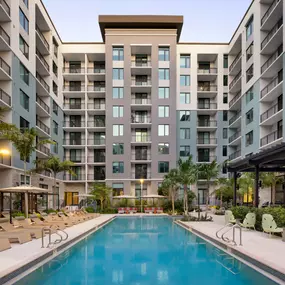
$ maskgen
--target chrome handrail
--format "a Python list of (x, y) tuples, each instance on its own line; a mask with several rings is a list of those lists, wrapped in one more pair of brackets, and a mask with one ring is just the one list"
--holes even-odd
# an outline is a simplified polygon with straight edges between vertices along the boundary
[(221, 236), (218, 235), (219, 233), (220, 232), (224, 229), (230, 227), (234, 226), (233, 225), (232, 223), (229, 223), (227, 224), (221, 228), (217, 231), (216, 232), (216, 237), (220, 239), (222, 238), (222, 234)]
[[(239, 245), (242, 246), (242, 229), (240, 225), (237, 224), (233, 226), (228, 230), (222, 234), (222, 240), (228, 243), (233, 243), (234, 246), (236, 246), (237, 244), (235, 240), (235, 229), (239, 229), (240, 233), (240, 243)], [(225, 237), (225, 233), (226, 234), (231, 231), (232, 229), (233, 231), (233, 238), (231, 239), (227, 237)]]

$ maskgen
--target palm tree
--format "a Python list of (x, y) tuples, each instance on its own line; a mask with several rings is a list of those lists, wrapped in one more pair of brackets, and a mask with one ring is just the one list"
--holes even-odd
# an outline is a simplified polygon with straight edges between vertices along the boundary
[[(239, 192), (242, 197), (245, 195), (243, 194), (247, 194), (247, 205), (249, 202), (249, 190), (252, 189), (253, 189), (254, 183), (254, 175), (253, 173), (245, 172), (238, 178)], [(242, 200), (243, 202), (243, 199)]]
[(100, 200), (101, 210), (102, 212), (104, 207), (104, 202), (109, 200), (110, 196), (112, 192), (112, 188), (108, 186), (103, 183), (97, 183), (95, 182), (90, 189), (92, 191), (90, 192), (96, 199)]
[(199, 177), (206, 179), (207, 182), (208, 192), (206, 196), (206, 209), (208, 209), (209, 199), (210, 187), (211, 179), (215, 179), (216, 180), (219, 174), (219, 168), (220, 168), (217, 162), (214, 160), (213, 162), (209, 163), (204, 163), (199, 165)]
[(198, 170), (197, 165), (193, 163), (192, 158), (190, 155), (186, 161), (182, 161), (180, 158), (178, 161), (178, 180), (183, 187), (184, 193), (184, 199), (183, 197), (184, 203), (184, 211), (185, 215), (188, 215), (188, 185), (192, 185), (196, 183), (198, 178)]
[(266, 186), (271, 188), (271, 204), (275, 204), (276, 190), (276, 185), (283, 182), (283, 177), (277, 175), (279, 174), (272, 172), (266, 172), (261, 174), (262, 185)]
[(221, 178), (223, 177), (216, 179), (216, 184), (219, 185), (219, 188), (218, 188), (213, 192), (215, 195), (220, 197), (220, 205), (222, 208), (223, 200), (223, 196), (227, 193), (233, 193), (233, 184), (234, 182), (232, 178)]

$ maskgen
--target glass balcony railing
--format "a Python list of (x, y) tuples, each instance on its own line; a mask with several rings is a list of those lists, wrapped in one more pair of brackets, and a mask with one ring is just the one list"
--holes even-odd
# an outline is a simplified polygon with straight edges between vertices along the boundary
[(9, 16), (11, 15), (10, 8), (10, 7), (5, 0), (0, 0), (0, 4)]
[(151, 104), (151, 99), (147, 98), (132, 98), (131, 100), (131, 104), (140, 105), (146, 105)]
[(266, 95), (280, 83), (283, 81), (283, 77), (278, 75), (278, 73), (267, 86), (261, 90), (261, 98), (262, 98)]
[(37, 145), (36, 148), (37, 150), (47, 155), (50, 155), (50, 149), (43, 145)]
[(279, 29), (283, 24), (283, 19), (282, 17), (267, 35), (261, 43), (261, 50), (263, 50), (263, 49), (272, 38)]
[(81, 103), (64, 103), (63, 105), (63, 109), (76, 110), (86, 109), (85, 108), (85, 103), (83, 102)]
[(48, 84), (46, 82), (40, 75), (37, 71), (36, 76), (36, 77), (38, 80), (48, 92), (50, 92), (50, 88)]
[(85, 161), (85, 156), (83, 155), (71, 155), (67, 156), (68, 155), (64, 156), (64, 160), (68, 160), (74, 163), (84, 163)]
[(106, 179), (106, 175), (103, 173), (96, 173), (92, 174), (88, 174), (87, 177), (88, 180), (92, 181), (96, 180), (94, 181), (99, 180), (104, 180)]
[(233, 87), (241, 78), (241, 70), (234, 78), (231, 82), (229, 86), (229, 90), (233, 88)]
[(142, 81), (136, 80), (132, 80), (132, 83), (130, 83), (134, 86), (150, 86), (151, 84), (151, 80)]
[(100, 86), (88, 85), (88, 91), (103, 92), (107, 91), (106, 90), (105, 86)]
[(217, 156), (211, 155), (198, 155), (197, 158), (197, 162), (201, 163), (202, 161), (202, 163), (205, 162), (212, 162), (216, 160), (217, 158)]
[(63, 91), (77, 92), (84, 91), (85, 91), (85, 85), (73, 85), (75, 86), (69, 85), (64, 85), (63, 87)]
[(63, 139), (63, 145), (68, 145), (72, 146), (77, 145), (84, 145), (85, 143), (85, 139)]
[(71, 128), (76, 127), (85, 127), (85, 121), (64, 121), (63, 123), (63, 127), (67, 127)]
[(217, 127), (217, 121), (215, 120), (199, 120), (198, 118), (198, 127)]
[(261, 147), (273, 142), (283, 137), (283, 135), (282, 131), (275, 131), (271, 133), (260, 139), (260, 145)]
[(202, 145), (207, 144), (217, 144), (217, 139), (215, 138), (198, 138), (197, 140), (197, 144), (204, 144)]
[(198, 109), (217, 109), (217, 103), (199, 103), (198, 101)]
[(11, 69), (10, 66), (5, 62), (7, 61), (4, 61), (0, 56), (0, 68), (2, 68), (10, 77), (11, 73)]
[(86, 177), (85, 179), (86, 175), (82, 173), (78, 174), (78, 172), (76, 175), (72, 175), (68, 173), (64, 175), (64, 180), (67, 181), (83, 181), (83, 180), (85, 181)]
[(40, 53), (38, 49), (36, 49), (36, 54), (43, 64), (48, 71), (49, 71), (50, 68), (49, 65), (42, 54)]
[(38, 26), (37, 24), (36, 27), (36, 31), (37, 31), (39, 36), (43, 42), (48, 51), (50, 50), (50, 46), (48, 42)]
[(106, 141), (105, 138), (97, 138), (93, 139), (88, 139), (88, 145), (105, 145)]
[(241, 92), (238, 92), (234, 97), (229, 103), (229, 107), (231, 108), (231, 106), (241, 98)]
[(46, 133), (49, 134), (50, 134), (50, 128), (41, 121), (42, 120), (36, 119), (36, 126), (37, 126)]
[(283, 53), (283, 44), (281, 44), (271, 57), (262, 65), (261, 70), (261, 74), (266, 70), (267, 70), (269, 66), (271, 66), (274, 61)]
[(229, 125), (230, 125), (234, 122), (241, 116), (241, 112), (240, 111), (236, 113), (229, 121)]
[(105, 74), (106, 70), (105, 71), (105, 67), (98, 68), (96, 67), (90, 68), (90, 66), (87, 70), (88, 74)]
[(10, 37), (4, 29), (0, 26), (0, 35), (8, 44), (9, 46), (10, 44)]
[(241, 51), (240, 51), (235, 58), (229, 68), (229, 72), (231, 72), (234, 67), (241, 57)]
[(1, 100), (7, 104), (7, 105), (11, 106), (11, 98), (6, 92), (1, 89), (0, 90), (0, 100)]
[(131, 123), (136, 123), (134, 124), (139, 123), (137, 124), (144, 123), (151, 123), (151, 116), (145, 115), (131, 115)]
[(200, 74), (217, 74), (217, 68), (208, 68), (204, 69), (202, 68), (198, 68), (197, 71), (198, 76)]
[(36, 102), (48, 113), (50, 113), (50, 109), (48, 105), (37, 95), (36, 98)]
[(134, 60), (132, 61), (131, 62), (131, 66), (134, 67), (151, 67), (151, 61), (147, 60)]
[(151, 136), (147, 134), (135, 134), (137, 135), (132, 135), (132, 142), (143, 143), (151, 142)]
[(217, 85), (213, 84), (204, 84), (198, 83), (198, 93), (199, 91), (202, 92), (211, 92), (211, 91), (213, 92), (217, 91)]
[(274, 115), (275, 114), (283, 109), (283, 105), (278, 103), (276, 104), (275, 105), (271, 107), (266, 111), (262, 114), (260, 116), (260, 120), (261, 124), (263, 122)]
[(101, 121), (97, 120), (99, 121), (88, 121), (87, 123), (87, 127), (100, 127), (98, 128), (106, 127), (105, 121)]
[(263, 25), (268, 18), (271, 13), (275, 8), (277, 5), (281, 0), (274, 0), (271, 5), (270, 5), (268, 9), (265, 13), (261, 19), (261, 26)]
[(231, 136), (229, 138), (229, 143), (233, 142), (235, 140), (239, 137), (241, 136), (241, 131), (240, 130), (238, 131)]
[(237, 158), (241, 156), (241, 150), (238, 150), (233, 153), (229, 155), (229, 160), (232, 160)]
[(85, 72), (85, 68), (79, 67), (64, 67), (63, 70), (63, 74), (84, 74)]

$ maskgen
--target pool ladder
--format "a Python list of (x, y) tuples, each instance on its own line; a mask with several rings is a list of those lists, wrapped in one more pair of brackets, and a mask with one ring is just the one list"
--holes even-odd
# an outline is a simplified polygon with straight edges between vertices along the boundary
[[(235, 231), (237, 229), (238, 229), (240, 233), (239, 238), (239, 245), (242, 246), (242, 229), (240, 225), (236, 224), (234, 225), (230, 223), (229, 223), (223, 227), (216, 232), (216, 237), (223, 240), (224, 241), (228, 243), (232, 243), (235, 246), (237, 246)], [(233, 234), (231, 238), (226, 237), (226, 234), (232, 231)]]
[[(68, 239), (68, 235), (65, 231), (58, 229), (57, 228), (55, 234), (59, 236), (59, 238), (54, 241), (51, 241), (51, 239), (52, 229), (49, 227), (43, 227), (42, 230), (42, 248), (45, 248), (44, 240), (45, 234), (48, 234), (49, 239), (47, 240), (49, 241), (46, 247), (47, 248), (49, 248), (51, 244), (52, 245), (58, 244)], [(60, 233), (64, 233), (65, 235), (65, 237), (62, 237), (64, 236)]]

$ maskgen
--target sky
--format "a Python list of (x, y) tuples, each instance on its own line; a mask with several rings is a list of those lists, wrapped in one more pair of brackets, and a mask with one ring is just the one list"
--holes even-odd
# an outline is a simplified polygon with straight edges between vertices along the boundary
[(98, 15), (117, 15), (132, 14), (137, 15), (142, 14), (159, 15), (157, 14), (170, 15), (184, 15), (184, 22), (180, 42), (228, 42), (236, 29), (249, 6), (252, 0), (42, 0), (46, 7), (55, 25), (60, 36), (64, 42), (102, 42), (101, 34), (99, 29), (98, 20)]

